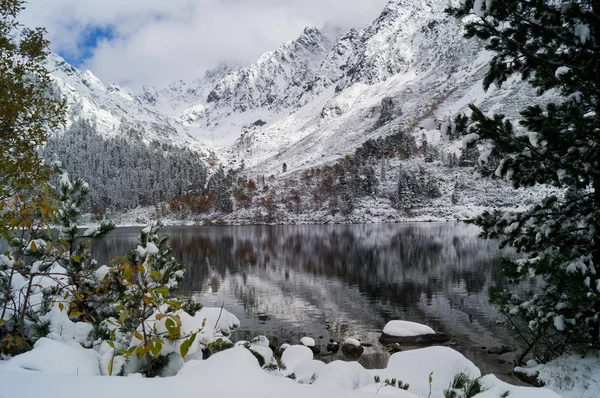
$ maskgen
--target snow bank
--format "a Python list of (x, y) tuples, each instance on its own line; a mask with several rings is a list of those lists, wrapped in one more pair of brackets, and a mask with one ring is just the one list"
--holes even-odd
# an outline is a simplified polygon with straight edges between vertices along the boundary
[(539, 365), (533, 362), (526, 367), (517, 367), (514, 371), (533, 376), (537, 375), (538, 379), (551, 389), (559, 393), (565, 398), (593, 398), (600, 397), (600, 355), (589, 354), (585, 358), (575, 355), (564, 355), (546, 364)]
[(431, 397), (439, 396), (443, 390), (447, 389), (456, 374), (463, 372), (474, 378), (481, 376), (480, 370), (470, 361), (458, 352), (450, 348), (437, 346), (420, 349), (400, 352), (391, 356), (386, 369), (380, 370), (369, 370), (373, 376), (379, 376), (381, 380), (395, 378), (411, 385), (408, 391), (421, 396), (429, 396), (429, 375), (433, 371), (432, 391), (438, 392)]
[(227, 310), (219, 308), (203, 308), (195, 314), (194, 318), (198, 321), (200, 325), (204, 325), (209, 328), (213, 328), (216, 330), (224, 332), (228, 335), (232, 331), (236, 329), (240, 326), (240, 322), (238, 318)]
[(314, 339), (310, 337), (305, 337), (307, 336), (303, 337), (302, 336), (301, 341), (302, 345), (309, 347), (314, 347), (316, 344)]
[(373, 397), (372, 394), (344, 391), (299, 384), (287, 378), (271, 376), (260, 368), (256, 359), (247, 349), (239, 347), (224, 351), (214, 355), (205, 361), (191, 361), (186, 364), (177, 376), (168, 378), (142, 379), (138, 377), (104, 377), (82, 376), (76, 377), (9, 369), (5, 366), (0, 365), (0, 397), (23, 398), (35, 397), (54, 398), (80, 398), (83, 394), (87, 398), (129, 398), (134, 397), (157, 398), (171, 397), (184, 398), (195, 398), (199, 396), (260, 398), (269, 397), (304, 398), (308, 396), (315, 398)]
[(382, 332), (390, 336), (401, 337), (407, 337), (418, 336), (428, 334), (435, 334), (434, 330), (428, 326), (421, 324), (413, 322), (396, 320), (397, 321), (391, 321), (387, 323)]
[(389, 396), (405, 398), (422, 398), (417, 395), (405, 390), (390, 386), (381, 382), (376, 384), (371, 384), (367, 386), (360, 388), (359, 391), (375, 394), (383, 396)]
[(36, 342), (33, 350), (17, 356), (8, 361), (1, 369), (2, 373), (9, 369), (23, 369), (54, 374), (60, 374), (86, 376), (97, 376), (101, 375), (99, 363), (100, 357), (94, 350), (84, 349), (79, 343), (62, 343), (46, 338), (42, 338)]
[[(487, 375), (481, 378), (481, 383), (485, 390), (484, 392), (477, 395), (476, 398), (495, 398), (503, 396), (508, 391), (508, 397), (513, 398), (558, 398), (562, 397), (553, 391), (546, 388), (537, 388), (516, 386), (503, 382), (493, 375)], [(583, 395), (577, 396), (583, 398)]]
[[(368, 371), (356, 362), (335, 361), (327, 365), (319, 361), (312, 360), (312, 353), (309, 348), (299, 345), (286, 349), (287, 361), (296, 373), (298, 383), (284, 377), (275, 377), (262, 369), (250, 351), (242, 347), (233, 348), (216, 354), (204, 361), (192, 360), (184, 363), (179, 359), (174, 369), (182, 368), (174, 377), (149, 379), (138, 377), (101, 377), (98, 364), (99, 356), (94, 350), (80, 348), (76, 342), (62, 343), (42, 338), (32, 351), (7, 361), (0, 361), (0, 397), (23, 398), (42, 396), (46, 398), (79, 398), (84, 390), (86, 398), (127, 398), (132, 397), (161, 398), (174, 395), (180, 398), (197, 397), (199, 393), (209, 396), (258, 398), (284, 396), (288, 398), (319, 398), (372, 397), (378, 395), (412, 398), (429, 396), (429, 374), (433, 372), (431, 398), (443, 398), (443, 393), (457, 373), (464, 372), (474, 378), (480, 375), (479, 370), (458, 352), (446, 347), (434, 347), (398, 353), (391, 356), (387, 369)], [(598, 358), (590, 358), (588, 363), (580, 362), (578, 357), (562, 359), (565, 366), (577, 366), (563, 368), (559, 374), (562, 378), (575, 375), (576, 380), (586, 382), (571, 390), (566, 389), (565, 398), (578, 397), (589, 398), (598, 396), (597, 383)], [(480, 379), (486, 391), (477, 398), (498, 397), (508, 392), (511, 398), (558, 398), (557, 394), (547, 389), (511, 386), (492, 375)], [(382, 380), (395, 378), (411, 385), (407, 391), (374, 383), (373, 375), (378, 375)], [(560, 369), (557, 362), (547, 369)], [(557, 376), (548, 372), (547, 378)]]
[(294, 345), (287, 348), (283, 353), (281, 359), (282, 363), (285, 365), (286, 369), (282, 374), (287, 375), (294, 373), (295, 367), (299, 363), (304, 361), (308, 361), (313, 359), (313, 353), (308, 347), (301, 345)]
[(298, 382), (308, 384), (312, 383), (316, 379), (317, 375), (321, 372), (326, 365), (324, 362), (316, 360), (306, 360), (297, 363), (294, 367), (294, 373)]
[(335, 361), (328, 364), (317, 374), (317, 378), (313, 385), (318, 386), (334, 388), (342, 390), (355, 390), (370, 384), (374, 384), (374, 379), (363, 366), (356, 362)]

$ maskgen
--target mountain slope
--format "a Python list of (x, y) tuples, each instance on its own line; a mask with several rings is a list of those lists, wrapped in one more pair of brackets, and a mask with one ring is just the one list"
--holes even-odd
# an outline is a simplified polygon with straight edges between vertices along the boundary
[[(377, 179), (379, 189), (367, 190), (370, 198), (362, 196), (357, 208), (381, 207), (381, 220), (398, 219), (400, 183), (419, 180), (421, 193), (434, 186), (435, 195), (417, 200), (422, 216), (433, 213), (440, 217), (470, 217), (483, 207), (492, 205), (511, 206), (531, 198), (524, 193), (514, 196), (501, 183), (476, 180), (471, 168), (451, 169), (466, 152), (452, 119), (474, 102), (487, 112), (500, 112), (515, 118), (523, 106), (552, 98), (552, 92), (541, 98), (526, 84), (513, 78), (501, 88), (482, 91), (482, 81), (491, 56), (478, 41), (463, 38), (463, 21), (449, 17), (442, 11), (447, 3), (431, 0), (391, 0), (376, 20), (362, 30), (353, 29), (342, 35), (325, 33), (317, 28), (306, 28), (299, 38), (261, 56), (255, 63), (239, 68), (222, 65), (194, 82), (176, 82), (164, 89), (145, 88), (140, 95), (134, 96), (116, 85), (105, 86), (89, 72), (81, 73), (57, 59), (54, 76), (69, 100), (72, 115), (96, 119), (100, 131), (111, 135), (130, 125), (137, 126), (138, 136), (145, 142), (155, 141), (183, 146), (200, 151), (213, 168), (208, 174), (218, 174), (216, 166), (242, 170), (238, 175), (256, 179), (272, 175), (276, 179), (262, 185), (265, 195), (250, 194), (244, 205), (226, 203), (246, 188), (230, 186), (232, 179), (223, 177), (211, 186), (226, 187), (216, 196), (229, 198), (221, 206), (240, 218), (251, 219), (264, 210), (270, 195), (276, 198), (281, 212), (290, 186), (302, 187), (295, 196), (305, 204), (313, 194), (319, 196), (318, 181), (298, 183), (300, 178), (336, 164), (339, 172), (321, 178), (333, 178), (338, 191), (331, 193), (332, 209), (338, 209), (345, 182), (338, 179), (348, 175), (356, 180), (353, 186), (360, 187), (360, 179)], [(369, 146), (378, 146), (378, 152), (356, 161), (345, 161), (347, 155), (368, 151)], [(318, 202), (301, 210), (315, 219), (328, 220), (327, 211), (314, 216)], [(389, 158), (389, 153), (398, 152), (398, 139), (410, 147), (401, 148), (406, 159)], [(472, 154), (466, 165), (487, 160), (471, 147)], [(444, 206), (455, 206), (457, 198), (463, 198), (462, 208), (454, 212), (443, 210)], [(361, 211), (358, 218), (345, 217), (354, 221), (369, 220), (368, 214)], [(463, 210), (468, 202), (470, 210)]]

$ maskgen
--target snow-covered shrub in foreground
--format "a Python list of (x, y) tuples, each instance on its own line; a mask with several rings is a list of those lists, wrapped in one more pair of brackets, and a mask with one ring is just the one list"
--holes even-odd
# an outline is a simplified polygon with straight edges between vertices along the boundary
[[(196, 315), (201, 305), (191, 300), (174, 299), (170, 295), (184, 276), (184, 267), (172, 257), (167, 237), (159, 235), (161, 224), (152, 224), (140, 232), (138, 245), (125, 257), (114, 260), (111, 266), (100, 266), (91, 256), (91, 241), (101, 239), (115, 227), (112, 223), (104, 221), (97, 227), (83, 231), (78, 226), (77, 221), (88, 192), (88, 185), (80, 179), (72, 183), (67, 173), (59, 173), (59, 187), (45, 200), (26, 207), (11, 209), (15, 214), (10, 243), (11, 251), (0, 257), (0, 335), (2, 341), (2, 354), (9, 356), (27, 351), (33, 346), (38, 350), (47, 350), (48, 344), (43, 338), (83, 348), (93, 348), (98, 358), (99, 373), (109, 375), (142, 372), (148, 376), (173, 375), (182, 367), (186, 357), (202, 360), (204, 348), (208, 354), (233, 346), (227, 337), (239, 324), (237, 318), (223, 310), (207, 310)], [(73, 357), (67, 351), (65, 357)]]

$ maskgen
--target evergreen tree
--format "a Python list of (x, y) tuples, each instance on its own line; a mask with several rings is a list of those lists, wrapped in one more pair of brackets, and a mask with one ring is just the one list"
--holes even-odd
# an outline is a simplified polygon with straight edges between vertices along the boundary
[(493, 83), (500, 86), (513, 74), (518, 74), (541, 92), (552, 90), (561, 95), (559, 100), (544, 107), (533, 105), (522, 110), (519, 129), (502, 115), (487, 116), (473, 105), (471, 132), (493, 145), (492, 155), (502, 159), (494, 174), (510, 181), (514, 187), (529, 187), (539, 184), (547, 184), (560, 189), (560, 194), (550, 195), (524, 212), (486, 212), (476, 222), (483, 227), (483, 237), (502, 239), (502, 245), (509, 245), (526, 254), (526, 259), (503, 262), (503, 271), (513, 285), (534, 275), (544, 281), (544, 289), (520, 295), (504, 290), (496, 290), (491, 297), (513, 325), (525, 324), (519, 331), (529, 349), (537, 350), (542, 342), (547, 350), (535, 352), (546, 359), (572, 348), (584, 350), (600, 347), (600, 34), (600, 0), (557, 1), (553, 0), (466, 0), (460, 7), (448, 10), (458, 18), (473, 13), (466, 25), (466, 37), (476, 37), (486, 42), (487, 49), (495, 53), (484, 81), (485, 90)]

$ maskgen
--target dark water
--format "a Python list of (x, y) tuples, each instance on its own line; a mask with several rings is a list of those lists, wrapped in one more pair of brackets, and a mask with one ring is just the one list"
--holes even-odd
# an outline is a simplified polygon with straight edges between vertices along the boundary
[[(186, 264), (188, 273), (181, 290), (184, 294), (197, 296), (205, 306), (223, 306), (238, 317), (242, 324), (233, 339), (246, 339), (262, 334), (277, 344), (296, 343), (305, 335), (313, 337), (322, 348), (331, 337), (337, 340), (353, 337), (372, 344), (359, 361), (369, 368), (385, 367), (389, 355), (377, 341), (386, 322), (395, 318), (424, 323), (453, 337), (449, 344), (473, 361), (486, 373), (493, 372), (506, 379), (511, 368), (510, 364), (500, 364), (497, 358), (481, 348), (512, 344), (506, 332), (493, 324), (500, 317), (488, 301), (488, 288), (502, 283), (497, 259), (512, 253), (499, 251), (496, 242), (479, 240), (477, 227), (456, 223), (437, 224), (394, 224), (372, 225), (195, 227), (171, 227), (164, 230), (169, 236), (177, 258)], [(135, 246), (138, 228), (120, 228), (94, 249), (95, 256), (103, 261), (126, 252)], [(342, 359), (340, 354), (333, 359)]]

